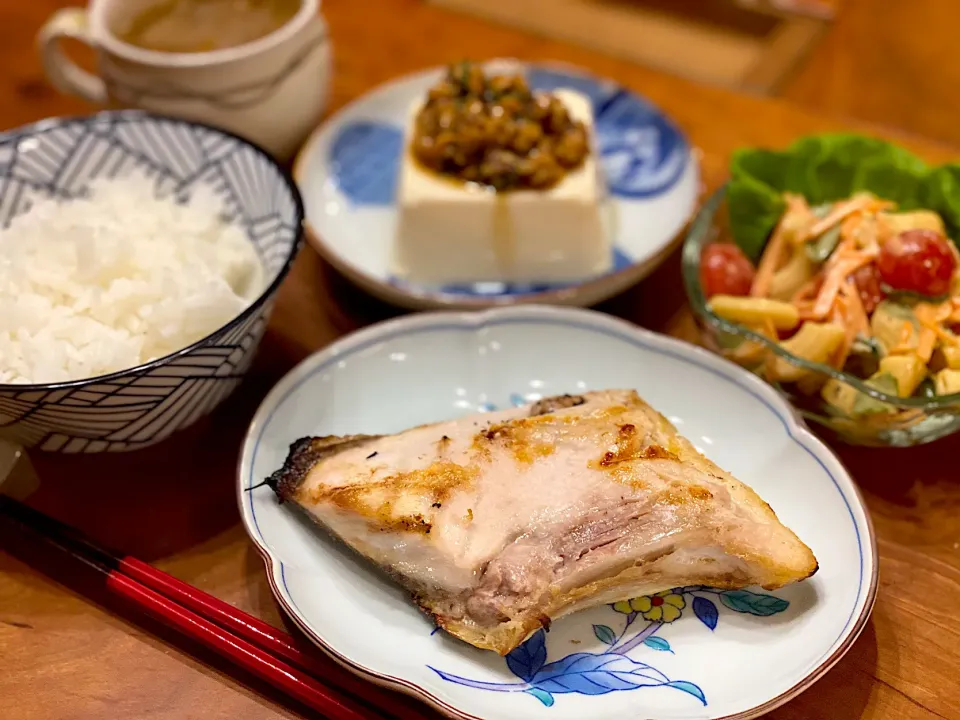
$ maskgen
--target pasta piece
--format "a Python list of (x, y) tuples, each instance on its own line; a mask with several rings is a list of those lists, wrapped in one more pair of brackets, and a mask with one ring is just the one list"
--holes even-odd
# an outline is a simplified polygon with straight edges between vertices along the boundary
[(921, 328), (917, 344), (916, 354), (925, 363), (929, 363), (936, 345), (937, 335), (935, 330), (929, 327), (925, 326)]
[(880, 232), (888, 236), (894, 236), (908, 230), (921, 229), (932, 230), (942, 235), (947, 235), (942, 218), (938, 213), (927, 210), (918, 210), (909, 212), (895, 213), (880, 212), (877, 216)]
[(891, 355), (880, 359), (880, 372), (888, 373), (896, 379), (899, 397), (911, 397), (927, 373), (927, 364), (918, 355)]
[(883, 300), (876, 308), (870, 319), (870, 325), (873, 336), (882, 344), (887, 354), (896, 353), (915, 353), (919, 339), (919, 322), (909, 307)]
[(802, 246), (805, 240), (807, 229), (818, 219), (803, 196), (785, 192), (784, 199), (787, 204), (787, 208), (781, 220), (782, 230), (786, 237), (788, 242)]
[(921, 325), (917, 345), (917, 354), (925, 363), (929, 363), (936, 345), (937, 339), (942, 335), (946, 335), (949, 339), (949, 334), (943, 329), (941, 323), (949, 317), (952, 308), (950, 303), (944, 303), (937, 305), (932, 305), (928, 303), (920, 303), (915, 307), (914, 312)]
[[(750, 340), (745, 340), (734, 348), (723, 352), (725, 356), (739, 364), (750, 367), (758, 365), (763, 362), (770, 349), (761, 343)], [(768, 319), (762, 325), (748, 328), (775, 342), (778, 338), (776, 330), (772, 322)]]
[(822, 388), (829, 377), (819, 373), (809, 373), (798, 379), (795, 384), (796, 389), (803, 395), (812, 396), (817, 394)]
[[(803, 324), (794, 336), (780, 343), (781, 347), (795, 356), (817, 363), (827, 363), (837, 351), (845, 337), (844, 327), (834, 323), (818, 323), (808, 322)], [(766, 374), (770, 380), (780, 382), (795, 382), (812, 372), (792, 364), (779, 356), (771, 356), (766, 363)]]
[(937, 324), (934, 329), (942, 347), (956, 347), (960, 346), (960, 338), (941, 324)]
[(943, 345), (941, 349), (947, 368), (954, 370), (960, 370), (960, 347), (953, 345)]
[[(960, 296), (955, 296), (950, 299), (951, 313), (946, 320), (954, 325), (960, 323)], [(959, 262), (957, 266), (960, 266)]]
[(710, 300), (708, 306), (716, 315), (727, 320), (750, 326), (760, 326), (767, 320), (771, 321), (777, 330), (789, 330), (795, 328), (799, 321), (798, 309), (792, 304), (765, 298), (747, 297), (741, 297), (726, 295), (715, 295)]
[(776, 271), (771, 279), (768, 296), (774, 300), (788, 301), (811, 280), (816, 272), (816, 265), (811, 261), (802, 247), (795, 247), (789, 260), (783, 267)]
[(947, 395), (960, 392), (960, 370), (946, 368), (941, 370), (934, 375), (934, 383), (936, 391), (938, 395)]
[[(858, 392), (855, 398), (852, 413), (855, 417), (880, 414), (888, 415), (896, 412), (896, 407), (888, 403), (861, 392)], [(898, 386), (896, 378), (889, 373), (882, 370), (879, 370), (866, 380), (866, 384), (888, 395), (898, 396)]]
[[(842, 414), (852, 418), (862, 419), (874, 415), (882, 415), (886, 418), (897, 412), (897, 407), (872, 397), (854, 388), (848, 384), (832, 378), (825, 384), (820, 396), (833, 408)], [(896, 385), (896, 379), (888, 372), (881, 370), (872, 375), (865, 383), (887, 394), (897, 394)]]
[(854, 404), (859, 391), (848, 384), (831, 377), (825, 384), (821, 391), (821, 396), (827, 404), (844, 415), (852, 415)]

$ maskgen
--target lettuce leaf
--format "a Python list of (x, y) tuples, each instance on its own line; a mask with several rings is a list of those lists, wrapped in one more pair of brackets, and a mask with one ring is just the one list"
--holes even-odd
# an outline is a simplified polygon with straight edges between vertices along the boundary
[(960, 165), (953, 164), (932, 168), (909, 151), (879, 139), (854, 134), (836, 133), (802, 138), (783, 151), (757, 149), (737, 151), (733, 154), (727, 200), (731, 230), (735, 241), (749, 258), (757, 259), (784, 209), (783, 191), (803, 195), (811, 205), (843, 199), (859, 191), (868, 191), (882, 198), (896, 202), (901, 210), (924, 208), (938, 212), (943, 219), (949, 235), (956, 240), (960, 231)]

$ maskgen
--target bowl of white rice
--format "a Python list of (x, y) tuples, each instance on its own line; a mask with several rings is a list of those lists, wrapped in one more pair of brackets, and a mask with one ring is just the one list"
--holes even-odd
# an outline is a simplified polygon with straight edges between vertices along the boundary
[(303, 206), (294, 181), (265, 151), (236, 136), (202, 124), (135, 111), (110, 111), (83, 118), (50, 119), (0, 135), (0, 438), (43, 450), (72, 453), (124, 451), (152, 445), (209, 413), (238, 386), (259, 345), (278, 289), (301, 245)]

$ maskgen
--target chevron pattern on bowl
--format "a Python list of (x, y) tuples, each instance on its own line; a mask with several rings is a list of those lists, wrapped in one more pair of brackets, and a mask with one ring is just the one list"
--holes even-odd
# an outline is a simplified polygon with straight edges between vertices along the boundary
[(303, 212), (301, 198), (291, 178), (261, 149), (240, 138), (208, 126), (136, 111), (113, 111), (82, 118), (53, 119), (0, 134), (0, 226), (7, 227), (16, 215), (29, 212), (36, 197), (74, 198), (83, 194), (95, 178), (121, 178), (133, 171), (152, 177), (158, 197), (188, 198), (198, 186), (207, 186), (222, 199), (229, 219), (242, 224), (264, 267), (265, 290), (244, 312), (223, 327), (190, 346), (145, 365), (98, 378), (43, 385), (0, 385), (0, 437), (43, 450), (73, 453), (131, 450), (151, 445), (188, 426), (211, 411), (236, 388), (250, 365), (265, 329), (277, 290), (301, 245)]

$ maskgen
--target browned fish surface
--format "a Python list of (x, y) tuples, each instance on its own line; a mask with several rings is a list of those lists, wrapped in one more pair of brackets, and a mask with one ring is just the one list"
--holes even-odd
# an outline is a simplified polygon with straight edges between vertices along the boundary
[(669, 422), (631, 391), (611, 390), (541, 400), (533, 405), (414, 428), (394, 435), (309, 438), (294, 443), (285, 465), (268, 480), (281, 499), (292, 501), (347, 544), (386, 569), (412, 592), (415, 599), (446, 631), (475, 646), (505, 654), (550, 620), (583, 608), (686, 585), (702, 584), (725, 588), (760, 585), (770, 590), (811, 576), (818, 566), (812, 553), (753, 491), (701, 455)]

